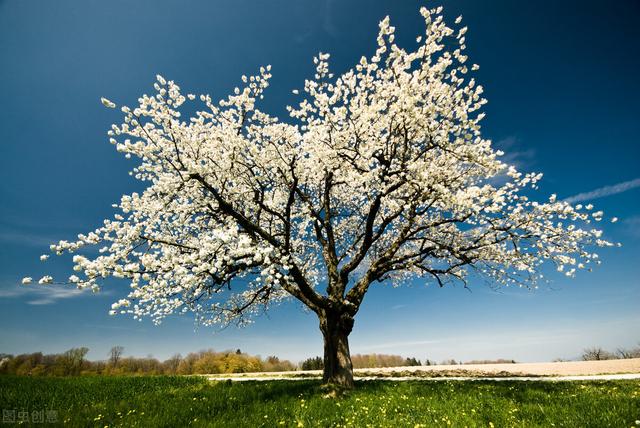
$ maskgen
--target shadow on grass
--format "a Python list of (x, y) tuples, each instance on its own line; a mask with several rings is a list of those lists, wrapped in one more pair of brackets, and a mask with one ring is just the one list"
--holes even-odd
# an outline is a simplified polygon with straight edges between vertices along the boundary
[(298, 398), (304, 395), (313, 395), (321, 393), (321, 382), (316, 380), (303, 381), (248, 381), (238, 382), (226, 381), (213, 383), (212, 388), (226, 390), (232, 393), (236, 392), (242, 397), (242, 401), (250, 402), (254, 400), (267, 401)]

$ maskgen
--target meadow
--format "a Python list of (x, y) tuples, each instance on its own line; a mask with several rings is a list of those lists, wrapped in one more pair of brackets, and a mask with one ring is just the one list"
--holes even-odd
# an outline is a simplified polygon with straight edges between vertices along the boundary
[(356, 390), (331, 398), (316, 380), (247, 382), (212, 382), (203, 377), (157, 376), (134, 376), (32, 377), (0, 376), (0, 406), (3, 410), (3, 425), (21, 420), (28, 425), (110, 426), (144, 426), (167, 427), (185, 426), (244, 427), (505, 427), (637, 427), (636, 420), (640, 419), (640, 380), (561, 382), (525, 381), (359, 381)]

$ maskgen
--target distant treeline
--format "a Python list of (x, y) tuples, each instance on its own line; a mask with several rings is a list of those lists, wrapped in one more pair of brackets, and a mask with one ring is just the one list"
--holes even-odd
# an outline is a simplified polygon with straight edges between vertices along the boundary
[[(414, 358), (404, 358), (398, 355), (374, 354), (367, 354), (363, 355), (359, 354), (351, 355), (353, 368), (375, 368), (388, 367), (411, 366), (418, 366), (422, 365), (421, 361)], [(303, 361), (300, 366), (302, 370), (319, 370), (323, 369), (323, 358), (318, 356), (319, 357), (310, 358)]]
[[(123, 356), (124, 348), (119, 345), (110, 349), (107, 361), (90, 361), (85, 358), (89, 350), (87, 347), (73, 348), (61, 354), (44, 354), (40, 352), (18, 355), (0, 354), (0, 374), (60, 376), (79, 375), (140, 375), (173, 374), (183, 375), (198, 374), (267, 372), (322, 369), (323, 361), (321, 357), (310, 358), (297, 365), (287, 360), (281, 360), (275, 356), (264, 358), (250, 355), (239, 350), (219, 352), (212, 350), (190, 353), (184, 357), (178, 354), (164, 361), (151, 357), (141, 358)], [(357, 354), (352, 357), (354, 368), (366, 368), (408, 366), (420, 366), (422, 361), (413, 358), (405, 358), (398, 355), (370, 354)], [(433, 364), (427, 359), (424, 364)]]
[(637, 347), (628, 349), (624, 348), (619, 348), (614, 352), (608, 351), (600, 347), (596, 347), (588, 348), (584, 350), (581, 356), (582, 360), (587, 361), (607, 360), (616, 359), (623, 359), (640, 358), (640, 343)]
[(511, 359), (498, 359), (494, 360), (473, 360), (467, 361), (460, 364), (515, 364), (516, 362), (515, 360)]
[[(44, 354), (40, 352), (18, 355), (0, 354), (0, 374), (65, 376), (74, 375), (134, 375), (175, 374), (181, 375), (200, 374), (269, 372), (303, 370), (321, 370), (323, 366), (323, 357), (315, 357), (304, 360), (299, 365), (287, 360), (282, 360), (275, 356), (264, 358), (250, 355), (239, 350), (219, 352), (212, 350), (206, 350), (189, 354), (183, 357), (179, 353), (164, 361), (151, 357), (141, 358), (123, 356), (124, 347), (116, 346), (110, 349), (107, 360), (99, 361), (90, 361), (85, 358), (89, 350), (85, 347), (73, 348), (59, 354)], [(398, 355), (378, 354), (354, 354), (352, 358), (353, 368), (376, 368), (389, 367), (443, 365), (516, 363), (509, 359), (458, 361), (451, 359), (438, 362), (427, 359), (422, 361), (412, 357), (406, 358)], [(586, 349), (582, 355), (582, 360), (599, 360), (623, 358), (640, 358), (640, 346), (630, 349), (619, 349), (613, 353), (598, 347)]]
[[(438, 363), (438, 362), (427, 359), (423, 362), (415, 358), (405, 358), (398, 355), (374, 354), (356, 354), (351, 356), (354, 369), (363, 368), (379, 368), (388, 367), (444, 365), (473, 364), (498, 364), (515, 363), (515, 360), (500, 359), (494, 360), (474, 360), (466, 362), (459, 362), (453, 359), (444, 360)], [(323, 359), (320, 357), (314, 357), (303, 361), (301, 364), (301, 370), (319, 370), (323, 368)]]
[(296, 369), (296, 365), (286, 360), (281, 360), (277, 357), (271, 356), (264, 359), (244, 353), (239, 350), (234, 351), (218, 352), (209, 350), (191, 353), (184, 357), (178, 354), (166, 360), (162, 361), (152, 357), (140, 358), (122, 356), (123, 347), (113, 347), (108, 359), (104, 361), (90, 361), (85, 359), (89, 348), (82, 347), (72, 349), (60, 354), (44, 354), (40, 352), (14, 356), (6, 354), (0, 354), (0, 374), (65, 376), (74, 375), (126, 375), (185, 374), (241, 373), (250, 372), (288, 371)]

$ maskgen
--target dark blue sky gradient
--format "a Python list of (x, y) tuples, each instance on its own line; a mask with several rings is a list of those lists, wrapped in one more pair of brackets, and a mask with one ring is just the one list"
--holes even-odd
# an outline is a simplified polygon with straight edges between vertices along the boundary
[[(0, 352), (62, 351), (72, 346), (90, 346), (90, 358), (103, 359), (111, 345), (124, 345), (127, 354), (165, 356), (208, 348), (238, 348), (261, 355), (275, 354), (296, 360), (321, 353), (321, 340), (315, 318), (294, 303), (282, 305), (247, 329), (229, 328), (217, 334), (206, 328), (195, 329), (189, 316), (170, 320), (161, 326), (106, 315), (111, 303), (126, 294), (126, 284), (109, 280), (103, 295), (69, 295), (68, 291), (19, 287), (19, 278), (50, 273), (64, 278), (71, 272), (68, 258), (54, 258), (43, 264), (37, 260), (51, 242), (91, 230), (113, 214), (110, 204), (141, 186), (126, 175), (133, 164), (114, 151), (105, 134), (111, 124), (120, 119), (118, 110), (107, 110), (98, 102), (102, 95), (120, 104), (134, 105), (141, 93), (151, 93), (156, 73), (178, 82), (185, 92), (210, 93), (214, 99), (225, 97), (240, 81), (240, 75), (254, 73), (260, 65), (272, 64), (273, 79), (260, 108), (285, 118), (285, 104), (293, 102), (291, 91), (313, 74), (312, 56), (321, 51), (330, 53), (333, 72), (344, 72), (362, 56), (374, 53), (378, 21), (389, 14), (400, 45), (415, 47), (415, 37), (425, 31), (418, 10), (423, 2), (393, 1), (64, 1), (0, 0), (0, 320)], [(556, 193), (561, 198), (640, 178), (640, 78), (640, 3), (634, 0), (610, 2), (580, 1), (466, 1), (441, 2), (450, 23), (461, 13), (468, 28), (467, 44), (470, 60), (482, 66), (476, 75), (489, 101), (483, 128), (485, 136), (495, 141), (522, 170), (544, 172), (540, 198)], [(365, 300), (351, 339), (353, 353), (396, 353), (434, 359), (514, 358), (523, 361), (576, 357), (585, 346), (632, 346), (640, 342), (640, 201), (639, 186), (624, 192), (593, 200), (597, 208), (621, 221), (602, 224), (608, 239), (623, 242), (623, 247), (601, 251), (603, 265), (590, 274), (582, 272), (573, 281), (557, 275), (553, 284), (534, 293), (508, 289), (497, 293), (481, 284), (471, 284), (472, 293), (459, 287), (442, 289), (418, 283), (397, 289), (376, 285)]]

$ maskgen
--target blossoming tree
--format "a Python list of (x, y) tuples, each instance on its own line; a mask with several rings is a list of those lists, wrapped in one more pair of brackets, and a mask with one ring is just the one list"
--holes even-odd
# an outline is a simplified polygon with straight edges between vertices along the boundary
[[(290, 122), (282, 121), (256, 108), (271, 77), (269, 65), (256, 76), (242, 77), (244, 86), (216, 105), (208, 95), (199, 96), (204, 108), (186, 120), (181, 118), (182, 105), (197, 99), (193, 94), (183, 96), (177, 84), (158, 76), (153, 96), (141, 96), (138, 108), (121, 107), (125, 119), (108, 132), (118, 151), (139, 159), (131, 174), (146, 184), (144, 192), (122, 196), (115, 218), (105, 220), (103, 226), (73, 242), (62, 241), (50, 247), (54, 253), (80, 253), (88, 246), (99, 246), (99, 256), (73, 256), (75, 272), (67, 282), (96, 289), (102, 277), (127, 278), (131, 288), (129, 296), (113, 304), (112, 313), (130, 313), (136, 318), (148, 316), (158, 322), (172, 313), (195, 312), (197, 321), (206, 324), (243, 323), (275, 303), (294, 297), (317, 315), (324, 340), (324, 382), (350, 387), (354, 384), (348, 338), (370, 285), (383, 282), (398, 284), (417, 278), (440, 285), (484, 278), (496, 284), (534, 287), (547, 263), (570, 276), (598, 260), (593, 247), (610, 245), (590, 223), (602, 219), (602, 213), (551, 198), (542, 204), (528, 199), (541, 174), (522, 174), (500, 160), (501, 156), (480, 133), (482, 89), (470, 75), (476, 68), (464, 55), (466, 30), (457, 18), (454, 30), (444, 22), (440, 9), (422, 9), (426, 30), (412, 51), (394, 44), (394, 29), (386, 17), (380, 24), (376, 53), (337, 78), (329, 72), (327, 53), (317, 56), (315, 79), (305, 81), (303, 98), (297, 107), (289, 107)], [(39, 282), (52, 283), (54, 278), (45, 275)], [(107, 107), (116, 107), (110, 100), (102, 100)]]

